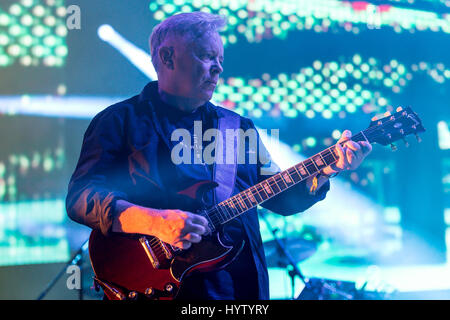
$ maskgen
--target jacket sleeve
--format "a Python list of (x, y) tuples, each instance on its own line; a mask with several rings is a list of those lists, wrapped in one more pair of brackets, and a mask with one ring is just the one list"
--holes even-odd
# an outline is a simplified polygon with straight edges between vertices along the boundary
[[(316, 191), (315, 195), (311, 195), (306, 186), (306, 180), (301, 182), (262, 204), (263, 207), (279, 214), (286, 216), (305, 211), (319, 201), (323, 200), (330, 188), (329, 180)], [(272, 159), (268, 151), (263, 144), (258, 133), (259, 161), (257, 167), (257, 177), (259, 182), (269, 178), (273, 175), (282, 172), (278, 166)]]
[(118, 181), (120, 181), (121, 172), (125, 170), (122, 153), (124, 142), (123, 135), (124, 131), (123, 126), (124, 120), (117, 108), (109, 107), (94, 117), (85, 133), (78, 163), (69, 183), (66, 201), (66, 209), (69, 217), (77, 222), (99, 230), (106, 235), (111, 232), (111, 227), (115, 212), (115, 207), (117, 200), (122, 199), (127, 200), (127, 195), (118, 188)]

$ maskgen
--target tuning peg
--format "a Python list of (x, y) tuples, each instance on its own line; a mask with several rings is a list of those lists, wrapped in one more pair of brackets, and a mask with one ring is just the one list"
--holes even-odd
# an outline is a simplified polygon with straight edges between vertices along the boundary
[(409, 147), (409, 145), (408, 141), (404, 138), (403, 139), (404, 142), (406, 147)]
[(384, 113), (384, 117), (388, 117), (391, 116), (391, 113), (388, 111)]
[(396, 151), (398, 149), (395, 144), (390, 144), (391, 148), (392, 151)]
[(371, 121), (375, 121), (379, 120), (379, 119), (378, 115), (374, 115), (376, 116), (372, 117)]
[(417, 138), (418, 143), (421, 143), (422, 141), (421, 137), (417, 134), (415, 134), (416, 140)]
[(402, 107), (398, 107), (396, 110), (396, 112), (400, 112), (404, 109)]

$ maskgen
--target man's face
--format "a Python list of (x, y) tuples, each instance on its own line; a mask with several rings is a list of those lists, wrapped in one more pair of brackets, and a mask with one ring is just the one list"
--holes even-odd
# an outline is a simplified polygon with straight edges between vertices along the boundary
[(202, 104), (210, 100), (215, 89), (220, 74), (223, 70), (222, 66), (223, 60), (223, 45), (220, 36), (217, 32), (211, 32), (191, 42), (181, 41), (175, 46), (174, 59), (174, 68), (171, 73), (171, 78), (176, 88), (176, 94), (180, 96), (197, 100)]

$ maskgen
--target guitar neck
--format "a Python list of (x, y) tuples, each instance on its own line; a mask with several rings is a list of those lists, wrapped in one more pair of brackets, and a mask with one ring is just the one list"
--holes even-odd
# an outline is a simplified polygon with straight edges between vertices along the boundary
[[(334, 145), (319, 153), (289, 168), (270, 177), (214, 206), (214, 207), (206, 213), (214, 226), (218, 226), (231, 220), (288, 189), (293, 186), (318, 173), (324, 168), (338, 161), (338, 155)], [(362, 131), (351, 137), (351, 141), (369, 141), (366, 136), (365, 131)]]

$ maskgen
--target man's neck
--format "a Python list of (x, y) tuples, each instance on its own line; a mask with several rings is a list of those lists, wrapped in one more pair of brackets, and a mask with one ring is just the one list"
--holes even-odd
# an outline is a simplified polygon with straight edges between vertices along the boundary
[(197, 99), (188, 98), (171, 94), (158, 87), (158, 93), (160, 97), (161, 100), (165, 103), (176, 108), (181, 111), (188, 113), (193, 112), (199, 107), (203, 105), (204, 105), (205, 101), (201, 101)]

